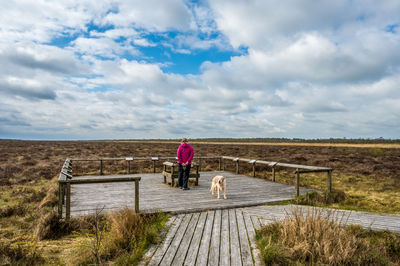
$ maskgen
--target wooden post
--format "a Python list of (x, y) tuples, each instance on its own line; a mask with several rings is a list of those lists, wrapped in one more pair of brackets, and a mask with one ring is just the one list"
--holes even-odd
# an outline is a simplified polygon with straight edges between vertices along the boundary
[(151, 161), (153, 162), (153, 173), (155, 173), (156, 172), (155, 167), (155, 160)]
[(298, 167), (296, 170), (296, 196), (298, 197), (300, 195), (299, 191), (300, 175)]
[(174, 187), (174, 165), (172, 166), (171, 175), (171, 187)]
[(200, 156), (199, 161), (199, 171), (201, 171), (202, 159)]
[(71, 195), (71, 186), (70, 182), (67, 182), (66, 185), (66, 220), (69, 220), (70, 218), (70, 211)]
[(272, 181), (275, 182), (276, 182), (275, 175), (275, 167), (272, 167)]
[(166, 172), (166, 165), (163, 165), (163, 170), (164, 183), (166, 184), (167, 183), (165, 173), (164, 172)]
[(63, 184), (59, 183), (58, 200), (58, 212), (59, 218), (62, 218), (62, 214), (63, 198), (62, 185)]
[(139, 180), (135, 180), (135, 213), (139, 213)]
[(227, 170), (226, 169), (226, 162), (224, 158), (223, 160), (223, 171)]
[(327, 171), (327, 192), (330, 192), (328, 193), (332, 192), (332, 170), (328, 170), (330, 171)]
[(221, 156), (219, 159), (219, 171), (223, 170), (221, 169), (222, 165), (221, 164)]
[(236, 174), (239, 174), (239, 160), (237, 160), (236, 163)]
[(128, 174), (130, 174), (130, 161), (128, 159), (127, 163), (128, 161)]
[(197, 165), (196, 170), (196, 181), (195, 185), (198, 186), (199, 185), (198, 181), (199, 177), (199, 168)]
[(253, 177), (256, 177), (255, 164), (254, 162), (252, 166), (253, 168)]
[(66, 204), (65, 203), (65, 199), (66, 193), (65, 189), (66, 191), (66, 187), (64, 183), (63, 183), (61, 187), (62, 199), (62, 205)]
[(103, 162), (104, 161), (100, 160), (100, 175), (103, 175)]

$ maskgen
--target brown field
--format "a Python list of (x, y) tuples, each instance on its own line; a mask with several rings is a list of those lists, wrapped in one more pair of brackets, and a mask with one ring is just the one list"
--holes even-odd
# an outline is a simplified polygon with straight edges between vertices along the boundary
[[(400, 212), (400, 149), (396, 148), (388, 148), (397, 144), (359, 144), (355, 146), (350, 144), (293, 144), (237, 143), (218, 143), (192, 142), (196, 156), (218, 156), (222, 155), (308, 165), (330, 167), (334, 168), (334, 189), (341, 189), (355, 197), (350, 199), (349, 208), (368, 209), (368, 204), (377, 203), (370, 210), (396, 213)], [(14, 193), (19, 197), (28, 197), (40, 199), (40, 195), (44, 194), (46, 189), (44, 185), (57, 176), (63, 163), (66, 158), (90, 158), (131, 156), (135, 157), (166, 156), (174, 156), (179, 143), (167, 141), (23, 141), (1, 140), (0, 145), (0, 190), (4, 192), (0, 199), (0, 208), (5, 208), (17, 199), (10, 199), (9, 191), (17, 188), (23, 192)], [(325, 189), (325, 174), (304, 174), (301, 178), (302, 185), (314, 188)], [(74, 174), (93, 173), (98, 173), (99, 166), (98, 162), (75, 162), (74, 167)], [(126, 173), (126, 161), (104, 162), (104, 173)], [(151, 162), (136, 161), (130, 166), (134, 173), (151, 171)], [(277, 182), (293, 183), (293, 172), (282, 169), (277, 176)], [(262, 166), (257, 166), (257, 176), (263, 178), (270, 178), (270, 170)], [(203, 170), (215, 170), (218, 166), (216, 159), (203, 162)], [(250, 174), (251, 170), (249, 166), (242, 164), (241, 172)], [(234, 170), (234, 163), (227, 163), (228, 170)], [(161, 172), (161, 162), (157, 169)], [(29, 187), (35, 187), (34, 191)]]
[[(174, 156), (179, 143), (170, 141), (23, 141), (0, 140), (0, 255), (7, 253), (8, 258), (15, 258), (14, 262), (20, 263), (25, 259), (40, 263), (43, 258), (50, 264), (62, 264), (69, 259), (80, 246), (80, 242), (87, 238), (80, 236), (68, 235), (58, 240), (36, 240), (37, 225), (46, 221), (51, 223), (49, 213), (54, 205), (56, 181), (62, 165), (66, 158), (134, 157)], [(361, 210), (383, 213), (400, 213), (400, 149), (394, 144), (369, 144), (365, 145), (337, 144), (289, 144), (192, 142), (196, 156), (218, 156), (222, 155), (281, 162), (301, 164), (334, 168), (333, 177), (333, 189), (346, 192), (347, 197), (344, 201), (323, 205), (330, 207)], [(326, 174), (301, 174), (301, 186), (324, 190), (326, 185)], [(74, 174), (99, 173), (99, 162), (74, 162)], [(104, 162), (104, 173), (126, 173), (126, 161)], [(293, 168), (289, 171), (280, 168), (277, 174), (277, 182), (294, 184)], [(152, 164), (148, 161), (134, 161), (131, 167), (133, 173), (148, 172), (152, 171)], [(202, 170), (217, 170), (218, 161), (210, 159), (202, 162)], [(257, 166), (257, 177), (271, 179), (270, 169), (263, 166)], [(241, 164), (240, 169), (241, 173), (250, 175), (251, 169), (249, 165)], [(234, 163), (227, 163), (227, 170), (234, 171)], [(160, 161), (157, 166), (158, 171), (162, 171)]]
[[(391, 147), (397, 144), (307, 144), (279, 143), (270, 144), (260, 143), (216, 143), (194, 142), (192, 144), (195, 150), (196, 156), (218, 156), (223, 155), (283, 162), (318, 166), (333, 167), (336, 174), (354, 175), (355, 177), (366, 176), (374, 177), (378, 180), (392, 180), (400, 183), (400, 149)], [(2, 140), (0, 144), (0, 185), (23, 184), (30, 181), (49, 180), (56, 176), (66, 158), (89, 158), (134, 156), (132, 157), (155, 156), (174, 156), (179, 143), (167, 142), (108, 141), (14, 141)], [(135, 162), (137, 171), (143, 170), (143, 163)], [(116, 171), (125, 169), (123, 165), (120, 169), (110, 165), (110, 171)], [(95, 163), (91, 163), (94, 169), (99, 168)], [(217, 167), (211, 165), (205, 169)]]

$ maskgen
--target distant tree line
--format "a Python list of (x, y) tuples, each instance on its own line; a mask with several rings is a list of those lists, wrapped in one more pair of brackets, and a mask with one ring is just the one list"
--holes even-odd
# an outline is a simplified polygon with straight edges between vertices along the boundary
[(191, 139), (191, 141), (214, 142), (255, 142), (278, 143), (332, 143), (337, 144), (341, 143), (348, 144), (400, 144), (400, 139), (385, 139), (381, 137), (379, 138), (359, 138), (355, 139), (347, 138), (321, 138), (313, 139), (291, 138), (205, 138)]

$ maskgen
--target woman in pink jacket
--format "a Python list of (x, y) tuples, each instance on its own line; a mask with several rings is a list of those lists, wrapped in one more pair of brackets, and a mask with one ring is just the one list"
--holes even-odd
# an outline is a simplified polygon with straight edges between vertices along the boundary
[(188, 183), (189, 175), (193, 157), (194, 155), (194, 151), (192, 147), (192, 146), (187, 143), (189, 141), (185, 138), (183, 138), (179, 147), (177, 151), (177, 155), (179, 167), (178, 182), (179, 187), (183, 189), (184, 190), (189, 190)]

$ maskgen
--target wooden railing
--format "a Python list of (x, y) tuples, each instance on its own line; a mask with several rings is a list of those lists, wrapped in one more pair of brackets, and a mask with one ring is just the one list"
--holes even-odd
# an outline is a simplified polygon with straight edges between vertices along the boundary
[(225, 160), (229, 160), (235, 162), (236, 166), (236, 173), (239, 174), (239, 162), (243, 162), (251, 164), (253, 169), (253, 177), (257, 176), (256, 175), (256, 170), (255, 165), (257, 164), (266, 165), (272, 169), (272, 181), (276, 183), (276, 176), (275, 172), (277, 167), (286, 168), (290, 168), (295, 169), (296, 179), (295, 185), (296, 189), (296, 196), (300, 195), (299, 191), (300, 185), (300, 173), (323, 172), (327, 172), (327, 188), (326, 188), (328, 192), (332, 192), (332, 174), (333, 168), (322, 167), (294, 164), (275, 162), (271, 161), (255, 160), (243, 158), (226, 156), (222, 156), (223, 162), (223, 169), (225, 172)]
[[(138, 194), (140, 177), (128, 176), (131, 172), (131, 161), (142, 160), (152, 161), (153, 165), (153, 173), (156, 173), (156, 164), (158, 161), (177, 160), (177, 157), (171, 156), (165, 157), (130, 157), (108, 158), (80, 158), (66, 159), (61, 171), (59, 178), (59, 193), (58, 212), (61, 218), (63, 209), (64, 202), (66, 207), (66, 218), (69, 219), (70, 215), (70, 185), (73, 184), (94, 183), (115, 182), (124, 182), (135, 181), (135, 210), (139, 212), (139, 192)], [(272, 181), (276, 183), (276, 168), (288, 168), (295, 169), (295, 181), (296, 195), (300, 196), (300, 174), (314, 172), (327, 172), (327, 177), (326, 190), (332, 193), (332, 174), (333, 168), (311, 166), (295, 164), (284, 163), (243, 158), (227, 156), (197, 156), (192, 160), (196, 160), (199, 165), (199, 172), (201, 169), (203, 160), (218, 160), (218, 169), (226, 172), (226, 161), (231, 161), (235, 163), (236, 167), (236, 173), (239, 174), (240, 170), (239, 168), (240, 162), (252, 165), (253, 177), (256, 177), (256, 165), (263, 165), (272, 169)], [(103, 161), (127, 161), (127, 175), (118, 177), (102, 178), (86, 178), (72, 175), (73, 171), (72, 169), (73, 162), (77, 162), (80, 161), (99, 161), (99, 174), (103, 176)]]
[[(177, 157), (170, 156), (167, 156), (163, 157), (128, 157), (106, 158), (76, 158), (68, 159), (71, 163), (75, 161), (98, 161), (99, 163), (99, 174), (102, 175), (104, 174), (104, 167), (103, 162), (108, 161), (126, 161), (127, 163), (127, 173), (130, 174), (132, 169), (132, 167), (131, 162), (136, 161), (152, 161), (153, 173), (156, 173), (156, 164), (158, 161), (165, 162), (163, 161), (173, 160), (177, 160)], [(222, 157), (220, 156), (197, 156), (193, 159), (198, 161), (199, 166), (199, 170), (201, 171), (202, 165), (202, 161), (206, 159), (212, 159), (219, 160), (219, 170), (221, 170), (221, 163)], [(160, 167), (162, 164), (161, 162)]]
[(71, 208), (71, 184), (81, 184), (98, 183), (131, 182), (135, 182), (135, 190), (134, 194), (135, 200), (135, 212), (138, 213), (139, 211), (139, 182), (141, 179), (141, 177), (125, 175), (119, 176), (114, 176), (107, 178), (92, 178), (89, 176), (80, 176), (72, 177), (72, 159), (67, 159), (64, 164), (60, 173), (59, 178), (58, 204), (58, 214), (60, 218), (62, 218), (63, 210), (63, 206), (65, 203), (65, 216), (66, 220), (70, 220)]

